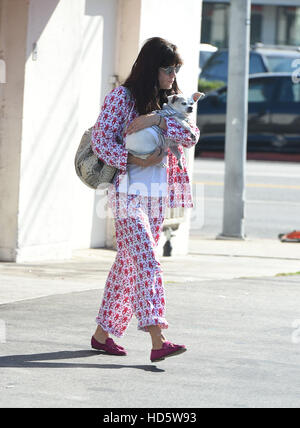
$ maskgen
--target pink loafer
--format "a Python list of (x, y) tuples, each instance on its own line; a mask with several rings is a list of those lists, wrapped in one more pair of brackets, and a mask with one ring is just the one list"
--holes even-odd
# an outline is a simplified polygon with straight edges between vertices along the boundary
[(166, 340), (163, 344), (161, 349), (157, 350), (152, 350), (151, 353), (150, 358), (151, 362), (155, 362), (164, 360), (165, 358), (181, 354), (187, 350), (185, 346), (186, 345), (177, 345), (172, 343)]
[(111, 355), (118, 355), (120, 356), (127, 355), (126, 349), (118, 345), (114, 342), (112, 338), (107, 338), (105, 344), (103, 344), (99, 342), (92, 336), (91, 341), (91, 347), (94, 349), (101, 350), (106, 352)]

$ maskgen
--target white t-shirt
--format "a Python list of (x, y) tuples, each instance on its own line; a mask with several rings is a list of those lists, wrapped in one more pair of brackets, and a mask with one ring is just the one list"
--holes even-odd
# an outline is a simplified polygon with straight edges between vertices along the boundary
[[(128, 164), (126, 174), (120, 183), (119, 191), (131, 194), (154, 197), (163, 197), (167, 196), (167, 168), (160, 165), (160, 164), (144, 168), (133, 164)], [(162, 161), (166, 165), (167, 163), (167, 156), (166, 154)]]

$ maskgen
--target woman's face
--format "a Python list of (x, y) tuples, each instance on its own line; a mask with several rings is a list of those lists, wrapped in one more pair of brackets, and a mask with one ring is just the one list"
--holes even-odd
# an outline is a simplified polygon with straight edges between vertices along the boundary
[(174, 81), (176, 77), (176, 73), (174, 68), (171, 74), (166, 73), (162, 68), (159, 68), (158, 76), (159, 86), (160, 84), (160, 89), (165, 89), (163, 90), (171, 89)]

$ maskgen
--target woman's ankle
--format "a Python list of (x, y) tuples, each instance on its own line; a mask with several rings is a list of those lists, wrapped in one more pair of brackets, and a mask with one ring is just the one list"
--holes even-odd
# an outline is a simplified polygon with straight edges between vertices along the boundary
[(160, 341), (152, 341), (152, 350), (158, 350), (162, 348), (164, 342), (165, 341), (161, 339)]
[(161, 331), (161, 328), (158, 326), (148, 326), (148, 330), (151, 336), (152, 344), (152, 349), (155, 350), (161, 349), (163, 344), (165, 341), (166, 340), (164, 336)]
[(105, 331), (103, 329), (100, 325), (98, 325), (95, 332), (93, 336), (94, 336), (95, 340), (101, 343), (105, 343), (106, 340), (109, 336), (109, 334)]

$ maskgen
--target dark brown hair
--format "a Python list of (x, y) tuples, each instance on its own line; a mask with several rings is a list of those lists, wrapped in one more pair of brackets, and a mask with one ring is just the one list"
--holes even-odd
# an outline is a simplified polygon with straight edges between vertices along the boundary
[(140, 51), (139, 55), (134, 63), (130, 74), (123, 85), (130, 90), (135, 100), (137, 110), (139, 114), (147, 114), (162, 107), (163, 103), (167, 101), (167, 96), (173, 94), (179, 93), (180, 91), (177, 84), (176, 77), (170, 90), (164, 90), (159, 88), (159, 84), (158, 77), (159, 67), (166, 67), (174, 65), (182, 65), (183, 61), (177, 51), (177, 47), (164, 39), (159, 37), (155, 37), (147, 40)]

